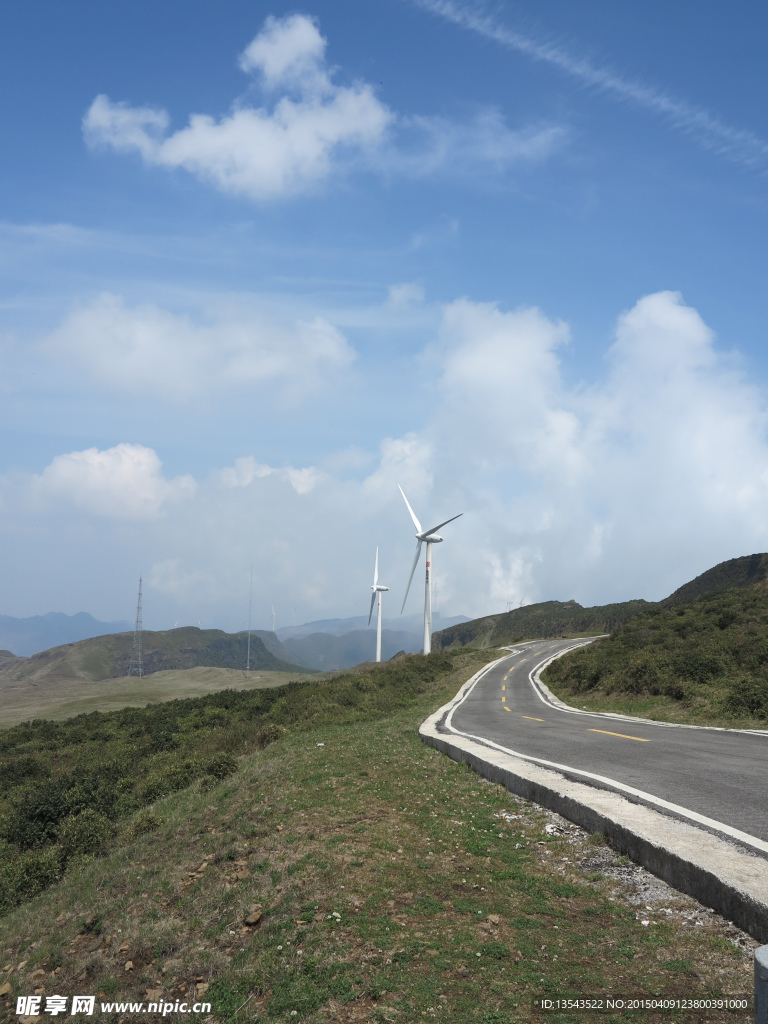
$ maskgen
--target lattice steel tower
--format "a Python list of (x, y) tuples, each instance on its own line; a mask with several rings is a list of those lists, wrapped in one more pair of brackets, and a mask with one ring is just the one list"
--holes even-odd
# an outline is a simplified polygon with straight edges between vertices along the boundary
[(140, 577), (139, 583), (137, 609), (131, 661), (128, 673), (129, 676), (134, 675), (143, 676), (141, 655), (142, 641), (142, 578)]

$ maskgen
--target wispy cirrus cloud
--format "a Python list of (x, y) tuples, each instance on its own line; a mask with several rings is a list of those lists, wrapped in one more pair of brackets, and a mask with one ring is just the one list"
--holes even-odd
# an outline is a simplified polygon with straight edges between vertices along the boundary
[(583, 84), (637, 105), (660, 116), (677, 128), (696, 137), (701, 144), (745, 166), (763, 171), (768, 170), (768, 142), (751, 132), (725, 123), (706, 110), (669, 94), (657, 87), (618, 74), (606, 67), (602, 67), (553, 43), (541, 42), (509, 27), (477, 6), (451, 0), (414, 0), (417, 6), (462, 28), (473, 32), (512, 50), (557, 68)]

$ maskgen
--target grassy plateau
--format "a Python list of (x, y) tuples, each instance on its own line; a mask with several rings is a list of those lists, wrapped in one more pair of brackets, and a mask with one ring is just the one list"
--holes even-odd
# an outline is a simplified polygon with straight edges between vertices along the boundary
[[(0, 880), (0, 1013), (13, 1020), (16, 994), (94, 994), (102, 1002), (196, 999), (211, 1001), (210, 1021), (425, 1021), (494, 1024), (545, 1019), (534, 1004), (542, 996), (749, 994), (752, 940), (611, 852), (602, 841), (487, 782), (418, 741), (418, 724), (494, 653), (460, 650), (408, 658), (362, 672), (274, 689), (218, 693), (192, 700), (14, 727), (1, 734), (3, 876)], [(750, 1012), (556, 1014), (559, 1021), (750, 1020)], [(133, 1019), (114, 1008), (99, 1020)]]

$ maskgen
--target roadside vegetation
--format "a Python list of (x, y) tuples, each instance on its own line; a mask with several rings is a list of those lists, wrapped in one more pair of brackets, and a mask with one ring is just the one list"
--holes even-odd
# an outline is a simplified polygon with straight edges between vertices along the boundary
[(608, 637), (553, 662), (543, 675), (544, 681), (561, 699), (594, 710), (610, 710), (664, 720), (763, 729), (768, 728), (768, 589), (763, 582), (707, 594), (697, 599), (651, 606), (637, 614)]
[[(62, 881), (0, 917), (2, 1006), (11, 1020), (17, 993), (95, 994), (99, 1001), (203, 999), (212, 1003), (211, 1021), (424, 1021), (495, 1024), (542, 1019), (532, 1001), (544, 995), (749, 993), (752, 942), (736, 929), (614, 855), (602, 841), (487, 782), (418, 741), (418, 723), (446, 700), (490, 655), (462, 651), (414, 657), (328, 682), (161, 705), (136, 718), (136, 710), (8, 731), (20, 741), (2, 750), (3, 764), (29, 771), (32, 759), (45, 766), (37, 781), (59, 782), (68, 814), (55, 825), (44, 849), (70, 851), (76, 822), (99, 813), (117, 830), (97, 849), (75, 854)], [(125, 792), (137, 801), (132, 810), (90, 806), (73, 814), (75, 792), (88, 792), (77, 767), (117, 758), (134, 749), (131, 786), (114, 786), (116, 808)], [(147, 786), (192, 759), (222, 767), (173, 792), (157, 793), (150, 804)], [(618, 1020), (613, 1014), (558, 1016), (559, 1021)], [(675, 1020), (715, 1021), (719, 1016), (699, 1011)], [(748, 1012), (727, 1015), (733, 1023), (751, 1019)], [(22, 804), (10, 799), (11, 819)]]

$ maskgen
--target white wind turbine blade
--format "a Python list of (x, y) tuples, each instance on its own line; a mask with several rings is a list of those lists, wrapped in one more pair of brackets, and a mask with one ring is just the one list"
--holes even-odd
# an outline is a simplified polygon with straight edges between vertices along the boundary
[(373, 610), (376, 599), (376, 590), (372, 594), (371, 603), (369, 613), (368, 625), (370, 625)]
[(433, 534), (443, 526), (460, 517), (464, 514), (462, 512), (456, 516), (450, 518), (450, 519), (443, 522), (437, 526), (428, 531), (424, 536), (430, 536)]
[(420, 523), (409, 503), (401, 487), (398, 483), (398, 487), (403, 497), (414, 524), (417, 530), (417, 533), (421, 534), (423, 531)]
[(401, 609), (401, 614), (403, 612), (413, 577), (419, 558), (422, 545), (420, 538), (417, 542), (417, 546), (404, 598)]
[(378, 581), (378, 545), (376, 549), (375, 566), (373, 584), (375, 588)]

